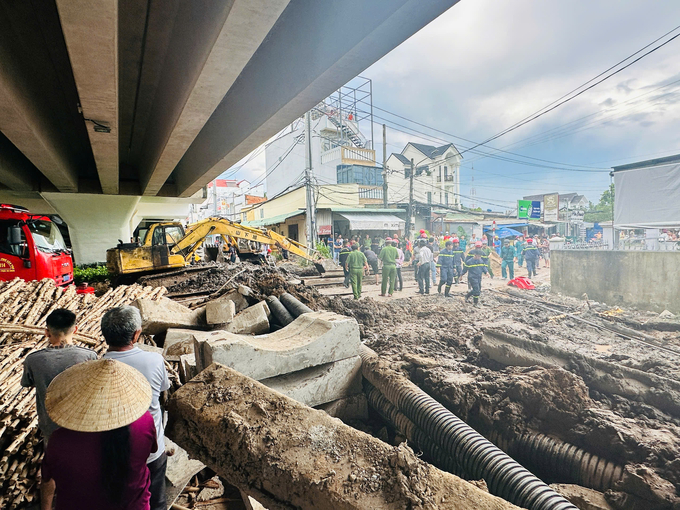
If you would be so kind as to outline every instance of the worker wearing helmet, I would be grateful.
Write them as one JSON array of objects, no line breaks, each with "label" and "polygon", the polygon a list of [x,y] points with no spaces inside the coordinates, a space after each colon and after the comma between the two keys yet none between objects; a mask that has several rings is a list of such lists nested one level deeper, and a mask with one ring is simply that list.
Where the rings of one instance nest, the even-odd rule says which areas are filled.
[{"label": "worker wearing helmet", "polygon": [[452,244],[452,252],[454,256],[454,274],[455,284],[458,285],[462,274],[462,264],[464,260],[464,251],[463,247],[461,247],[459,238],[454,236],[451,240]]},{"label": "worker wearing helmet", "polygon": [[539,260],[539,251],[534,242],[533,238],[527,238],[527,246],[523,250],[523,256],[527,263],[528,277],[536,276],[536,272]]},{"label": "worker wearing helmet", "polygon": [[474,306],[479,306],[479,298],[481,294],[482,279],[482,275],[488,271],[487,265],[482,259],[482,253],[480,249],[477,248],[471,251],[471,256],[465,262],[463,268],[463,274],[468,273],[468,281],[470,289],[466,295],[465,299],[468,303],[471,296],[474,301]]},{"label": "worker wearing helmet", "polygon": [[502,275],[503,279],[507,279],[507,274],[509,273],[510,280],[514,279],[514,269],[515,251],[514,247],[510,245],[510,241],[506,238],[503,242],[503,246],[501,249],[501,257],[502,261],[501,266]]},{"label": "worker wearing helmet", "polygon": [[437,263],[437,267],[440,267],[440,279],[438,287],[438,293],[441,293],[442,285],[446,284],[445,291],[445,297],[450,297],[450,290],[453,280],[455,268],[454,261],[453,244],[450,240],[445,242],[445,248],[439,252]]}]

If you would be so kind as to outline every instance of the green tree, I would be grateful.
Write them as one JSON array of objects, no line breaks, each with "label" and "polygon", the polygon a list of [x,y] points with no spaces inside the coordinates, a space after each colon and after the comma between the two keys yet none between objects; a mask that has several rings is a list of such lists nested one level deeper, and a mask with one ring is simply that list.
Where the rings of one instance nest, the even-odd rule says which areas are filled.
[{"label": "green tree", "polygon": [[599,203],[597,204],[590,203],[588,211],[585,214],[584,221],[593,223],[613,220],[613,206],[615,198],[615,190],[613,182],[606,191],[601,194]]}]

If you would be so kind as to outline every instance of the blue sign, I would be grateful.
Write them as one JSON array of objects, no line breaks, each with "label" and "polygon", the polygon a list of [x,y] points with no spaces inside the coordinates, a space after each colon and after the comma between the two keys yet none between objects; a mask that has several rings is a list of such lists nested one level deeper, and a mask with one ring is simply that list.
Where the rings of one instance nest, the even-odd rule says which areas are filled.
[{"label": "blue sign", "polygon": [[531,208],[530,212],[529,217],[533,219],[540,219],[541,217],[541,202],[539,201],[532,201],[531,204]]}]

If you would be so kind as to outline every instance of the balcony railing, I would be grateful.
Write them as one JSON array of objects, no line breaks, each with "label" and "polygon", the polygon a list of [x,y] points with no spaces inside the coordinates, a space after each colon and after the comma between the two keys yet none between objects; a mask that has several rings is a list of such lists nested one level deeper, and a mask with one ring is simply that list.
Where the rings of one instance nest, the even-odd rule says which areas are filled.
[{"label": "balcony railing", "polygon": [[436,178],[436,182],[442,182],[442,180],[441,176],[437,176]]},{"label": "balcony railing", "polygon": [[452,178],[455,176],[451,175],[446,175],[445,177],[445,181],[448,182],[453,182],[454,179]]},{"label": "balcony railing", "polygon": [[340,147],[336,147],[321,154],[321,161],[323,164],[328,163],[333,163],[337,162],[338,164],[357,163],[371,166],[375,166],[375,151],[371,149],[367,149],[355,147],[348,147],[342,146]]},{"label": "balcony railing", "polygon": [[359,199],[377,199],[382,200],[383,196],[383,188],[375,186],[363,186],[359,185],[358,188]]}]

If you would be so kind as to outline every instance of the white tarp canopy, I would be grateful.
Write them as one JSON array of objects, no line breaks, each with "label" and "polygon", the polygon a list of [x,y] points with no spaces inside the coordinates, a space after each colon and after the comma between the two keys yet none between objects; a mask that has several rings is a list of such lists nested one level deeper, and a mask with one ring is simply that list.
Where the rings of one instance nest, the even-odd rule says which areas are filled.
[{"label": "white tarp canopy", "polygon": [[349,221],[351,230],[403,230],[405,226],[405,221],[396,216],[390,214],[374,213],[337,213]]},{"label": "white tarp canopy", "polygon": [[675,157],[673,163],[666,163],[661,160],[661,164],[640,166],[630,165],[614,168],[615,197],[614,212],[614,228],[680,228],[680,161]]}]

